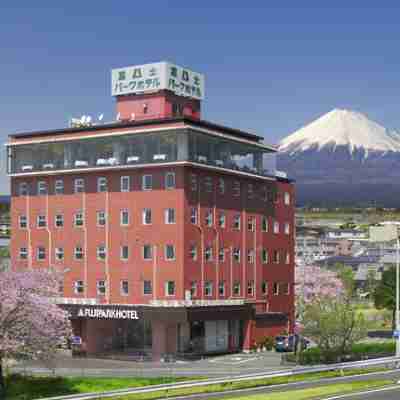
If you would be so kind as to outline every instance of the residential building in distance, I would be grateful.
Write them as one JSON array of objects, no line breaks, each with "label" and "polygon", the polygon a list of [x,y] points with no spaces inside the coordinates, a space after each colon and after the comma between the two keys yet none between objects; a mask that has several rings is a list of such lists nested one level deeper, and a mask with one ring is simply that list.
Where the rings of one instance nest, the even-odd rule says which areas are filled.
[{"label": "residential building in distance", "polygon": [[204,75],[167,63],[156,63],[112,70],[112,93],[116,99],[117,120],[110,123],[92,123],[88,117],[72,121],[72,127],[53,130],[10,134],[8,145],[8,172],[11,178],[12,267],[18,269],[52,268],[63,272],[59,304],[70,312],[74,335],[81,338],[88,353],[97,354],[148,352],[157,360],[165,354],[229,352],[248,350],[258,340],[287,331],[292,332],[294,323],[294,184],[284,173],[276,170],[274,162],[276,149],[263,143],[263,137],[201,119],[201,102],[204,97]]}]

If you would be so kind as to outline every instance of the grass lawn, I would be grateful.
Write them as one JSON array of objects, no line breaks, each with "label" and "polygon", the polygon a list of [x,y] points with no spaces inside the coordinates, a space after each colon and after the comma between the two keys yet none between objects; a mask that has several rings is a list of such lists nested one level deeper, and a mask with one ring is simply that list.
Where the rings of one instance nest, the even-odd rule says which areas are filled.
[{"label": "grass lawn", "polygon": [[184,380],[197,379],[195,378],[173,378],[169,377],[147,378],[139,378],[135,377],[129,378],[111,378],[71,377],[45,377],[35,376],[24,377],[20,375],[12,375],[7,378],[7,399],[14,400],[28,400],[62,395],[109,391],[120,389],[177,382]]},{"label": "grass lawn", "polygon": [[234,397],[231,399],[240,400],[287,400],[290,396],[290,400],[306,400],[319,399],[323,396],[329,396],[348,393],[355,391],[361,391],[380,387],[393,384],[393,381],[389,380],[373,380],[369,381],[357,381],[349,383],[344,383],[299,390],[295,390],[288,392],[252,395],[240,397]]}]

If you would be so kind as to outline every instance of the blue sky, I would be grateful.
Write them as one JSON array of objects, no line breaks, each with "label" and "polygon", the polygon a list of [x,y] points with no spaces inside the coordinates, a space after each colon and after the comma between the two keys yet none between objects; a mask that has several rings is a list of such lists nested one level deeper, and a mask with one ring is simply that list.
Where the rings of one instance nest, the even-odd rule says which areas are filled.
[{"label": "blue sky", "polygon": [[266,1],[241,2],[204,0],[200,2],[168,1],[69,1],[59,2],[43,0],[37,2],[17,1],[0,4],[0,141],[4,141],[10,132],[64,127],[72,116],[105,114],[106,121],[114,118],[114,101],[110,94],[110,68],[166,60],[187,66],[206,75],[206,97],[203,107],[203,118],[256,132],[266,137],[267,142],[273,143],[322,114],[336,107],[353,109],[367,113],[371,118],[389,127],[400,127],[399,100],[400,72],[400,4],[393,1],[377,2],[364,1],[306,2],[275,1],[275,6]]}]

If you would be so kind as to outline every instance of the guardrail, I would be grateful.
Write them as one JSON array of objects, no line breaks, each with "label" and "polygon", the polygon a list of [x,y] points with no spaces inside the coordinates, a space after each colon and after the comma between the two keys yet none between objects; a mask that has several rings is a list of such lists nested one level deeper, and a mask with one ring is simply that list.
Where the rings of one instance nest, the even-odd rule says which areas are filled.
[{"label": "guardrail", "polygon": [[60,396],[40,399],[41,400],[91,400],[115,397],[130,394],[140,394],[163,391],[200,387],[215,384],[222,384],[272,378],[276,377],[293,376],[302,374],[358,368],[380,365],[392,366],[397,368],[400,364],[400,357],[384,357],[386,358],[373,359],[354,362],[341,363],[312,367],[281,370],[264,373],[258,373],[235,376],[229,376],[222,378],[218,378],[196,381],[186,381],[179,383],[173,383],[160,385],[156,385],[127,389],[122,389],[104,392]]}]

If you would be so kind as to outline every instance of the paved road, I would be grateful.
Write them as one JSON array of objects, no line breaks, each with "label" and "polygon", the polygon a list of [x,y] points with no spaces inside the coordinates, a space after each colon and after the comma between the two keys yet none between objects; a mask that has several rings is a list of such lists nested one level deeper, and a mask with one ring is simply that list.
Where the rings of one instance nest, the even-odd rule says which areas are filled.
[{"label": "paved road", "polygon": [[281,354],[273,352],[266,353],[238,354],[206,358],[202,360],[192,361],[179,361],[170,363],[150,362],[122,361],[85,358],[74,358],[64,355],[60,355],[56,360],[54,366],[54,370],[40,363],[36,362],[19,363],[11,368],[17,372],[21,372],[43,374],[54,374],[64,376],[101,376],[105,377],[130,376],[156,377],[161,376],[200,376],[215,377],[231,375],[247,374],[294,368],[281,364]]},{"label": "paved road", "polygon": [[326,398],[323,400],[341,400],[339,399],[348,400],[365,400],[363,399],[370,400],[400,400],[400,385],[396,385],[391,387],[373,390],[361,392],[357,394],[353,394],[341,395]]}]

